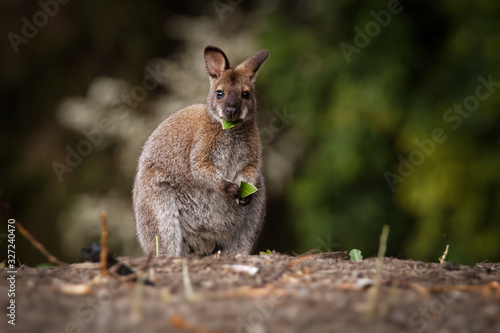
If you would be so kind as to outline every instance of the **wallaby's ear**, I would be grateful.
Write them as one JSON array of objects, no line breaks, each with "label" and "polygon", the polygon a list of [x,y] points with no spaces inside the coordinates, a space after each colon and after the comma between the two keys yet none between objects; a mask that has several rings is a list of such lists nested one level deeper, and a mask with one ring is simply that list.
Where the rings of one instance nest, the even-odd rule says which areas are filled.
[{"label": "wallaby's ear", "polygon": [[242,69],[249,72],[252,78],[255,78],[257,72],[261,66],[268,57],[269,55],[269,51],[267,50],[262,50],[257,52],[242,63],[235,69]]},{"label": "wallaby's ear", "polygon": [[204,52],[204,56],[206,68],[208,73],[211,78],[218,79],[222,74],[226,70],[230,68],[229,62],[226,56],[223,51],[216,47],[212,46],[207,46]]}]

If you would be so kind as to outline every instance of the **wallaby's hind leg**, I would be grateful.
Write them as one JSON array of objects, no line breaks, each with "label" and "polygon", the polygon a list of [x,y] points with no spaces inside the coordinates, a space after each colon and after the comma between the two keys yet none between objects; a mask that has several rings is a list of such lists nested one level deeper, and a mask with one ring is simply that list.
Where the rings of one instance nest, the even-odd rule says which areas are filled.
[{"label": "wallaby's hind leg", "polygon": [[263,189],[253,195],[253,199],[248,206],[237,208],[243,211],[243,226],[245,227],[238,228],[237,234],[231,246],[227,251],[227,255],[232,256],[238,254],[246,255],[250,254],[256,241],[263,223],[265,207],[265,190]]},{"label": "wallaby's hind leg", "polygon": [[182,250],[183,247],[181,230],[179,220],[179,215],[176,203],[176,196],[174,190],[165,185],[161,184],[156,186],[136,186],[136,191],[134,194],[134,203],[136,215],[136,227],[139,241],[145,253],[156,255],[156,236],[158,236],[158,255],[179,256],[184,254]]}]

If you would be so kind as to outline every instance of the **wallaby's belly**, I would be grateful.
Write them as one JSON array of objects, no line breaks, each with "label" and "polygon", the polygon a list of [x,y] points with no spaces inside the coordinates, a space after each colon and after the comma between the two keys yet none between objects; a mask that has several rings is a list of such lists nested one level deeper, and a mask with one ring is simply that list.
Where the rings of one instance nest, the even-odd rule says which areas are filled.
[{"label": "wallaby's belly", "polygon": [[232,199],[217,191],[206,189],[200,189],[186,193],[178,192],[177,196],[179,220],[183,236],[185,243],[183,247],[186,252],[182,255],[191,254],[204,255],[215,253],[219,250],[225,252],[232,248],[237,247],[238,237],[239,232],[245,228],[246,224],[259,223],[263,209],[264,201],[264,189],[262,188],[261,192],[254,194],[254,200],[247,206],[241,207]]}]

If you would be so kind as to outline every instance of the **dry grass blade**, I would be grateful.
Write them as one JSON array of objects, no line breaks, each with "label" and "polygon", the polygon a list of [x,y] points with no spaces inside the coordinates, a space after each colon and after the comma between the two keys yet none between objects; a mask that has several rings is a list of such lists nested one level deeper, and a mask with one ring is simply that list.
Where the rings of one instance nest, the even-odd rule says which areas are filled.
[{"label": "dry grass blade", "polygon": [[442,265],[444,263],[448,253],[449,246],[447,243],[445,250],[443,254],[439,259],[440,264]]},{"label": "dry grass blade", "polygon": [[382,276],[383,261],[387,247],[387,240],[390,228],[389,225],[384,225],[382,231],[380,238],[379,248],[378,252],[376,269],[374,286],[369,293],[369,299],[368,316],[373,317],[375,313],[376,301],[377,300],[380,287],[381,276]]},{"label": "dry grass blade", "polygon": [[158,257],[159,251],[158,238],[157,234],[155,237],[156,249],[156,257]]},{"label": "dry grass blade", "polygon": [[187,260],[183,260],[182,263],[182,271],[184,288],[185,292],[185,296],[188,301],[193,302],[197,301],[198,299],[194,292],[189,276],[187,264]]},{"label": "dry grass blade", "polygon": [[145,284],[145,277],[141,275],[140,274],[137,278],[137,282],[134,289],[132,300],[133,317],[133,321],[136,322],[140,321],[142,318],[142,310],[144,294]]}]

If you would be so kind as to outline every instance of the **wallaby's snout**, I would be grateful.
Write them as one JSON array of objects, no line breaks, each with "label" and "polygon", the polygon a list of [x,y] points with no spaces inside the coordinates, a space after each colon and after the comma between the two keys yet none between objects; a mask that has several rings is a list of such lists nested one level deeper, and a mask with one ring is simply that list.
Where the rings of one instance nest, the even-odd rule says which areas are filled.
[{"label": "wallaby's snout", "polygon": [[240,100],[235,92],[231,92],[228,96],[225,102],[225,115],[227,120],[231,121],[235,121],[238,119],[240,112]]}]

